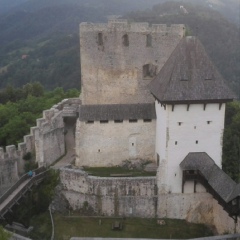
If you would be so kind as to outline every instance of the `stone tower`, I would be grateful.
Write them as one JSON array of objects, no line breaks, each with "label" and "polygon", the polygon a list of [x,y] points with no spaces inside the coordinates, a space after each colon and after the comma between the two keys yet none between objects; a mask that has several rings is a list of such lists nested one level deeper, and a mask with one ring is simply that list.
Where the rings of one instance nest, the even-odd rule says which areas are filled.
[{"label": "stone tower", "polygon": [[135,160],[139,159],[151,161],[155,161],[155,141],[156,117],[154,103],[154,99],[147,86],[160,70],[184,35],[184,25],[174,25],[170,26],[153,24],[151,27],[148,23],[130,23],[126,20],[111,20],[106,24],[96,24],[84,23],[80,24],[81,67],[82,77],[82,104],[80,108],[76,131],[76,165],[81,166],[85,165],[92,166],[108,166],[119,165],[125,160]]},{"label": "stone tower", "polygon": [[[179,165],[190,152],[192,157],[200,156],[194,153],[203,153],[213,159],[216,165],[221,168],[222,148],[222,139],[224,127],[225,103],[233,99],[234,95],[224,83],[223,79],[214,66],[208,57],[201,43],[195,37],[187,37],[182,39],[158,75],[150,84],[150,89],[156,100],[157,127],[156,132],[156,151],[159,164],[158,179],[158,185],[160,193],[188,193],[205,191],[199,183],[196,187],[190,181],[183,190],[182,181],[182,171]],[[197,161],[201,162],[200,157]]]},{"label": "stone tower", "polygon": [[120,104],[143,103],[153,103],[154,99],[146,86],[147,86],[160,70],[178,43],[185,33],[184,25],[172,25],[168,27],[165,25],[154,24],[150,27],[148,23],[130,23],[126,20],[115,19],[117,20],[111,20],[106,24],[80,23],[80,30],[81,63],[82,79],[82,104],[86,105],[93,104]]}]

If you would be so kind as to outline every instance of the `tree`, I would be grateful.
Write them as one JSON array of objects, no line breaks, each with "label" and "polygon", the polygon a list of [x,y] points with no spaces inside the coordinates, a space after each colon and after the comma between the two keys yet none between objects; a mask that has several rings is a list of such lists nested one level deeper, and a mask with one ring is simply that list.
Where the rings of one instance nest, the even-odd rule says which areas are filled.
[{"label": "tree", "polygon": [[9,240],[12,235],[12,234],[8,232],[5,230],[4,229],[1,225],[0,227],[0,239],[3,240]]}]

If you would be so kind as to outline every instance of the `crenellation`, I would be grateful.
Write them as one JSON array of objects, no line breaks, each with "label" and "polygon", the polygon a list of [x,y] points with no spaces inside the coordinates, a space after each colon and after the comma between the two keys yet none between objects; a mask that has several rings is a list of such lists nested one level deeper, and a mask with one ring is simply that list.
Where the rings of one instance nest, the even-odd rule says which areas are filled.
[{"label": "crenellation", "polygon": [[0,148],[0,160],[4,160],[4,157],[5,153],[3,148]]},{"label": "crenellation", "polygon": [[9,159],[17,159],[18,157],[17,150],[15,145],[8,145],[10,146],[6,146],[6,152]]}]

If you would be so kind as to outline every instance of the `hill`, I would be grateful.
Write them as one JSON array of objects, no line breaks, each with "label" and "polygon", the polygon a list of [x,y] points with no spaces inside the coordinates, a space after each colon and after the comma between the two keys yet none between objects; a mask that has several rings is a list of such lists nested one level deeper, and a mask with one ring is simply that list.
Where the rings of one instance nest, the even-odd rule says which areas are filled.
[{"label": "hill", "polygon": [[[79,40],[79,23],[84,21],[99,22],[106,22],[107,16],[113,14],[120,15],[128,10],[140,9],[125,16],[136,21],[148,21],[151,23],[182,23],[186,24],[193,35],[198,35],[213,60],[233,89],[239,89],[239,78],[240,74],[239,65],[239,51],[238,28],[233,24],[227,21],[219,12],[215,11],[207,5],[205,0],[198,1],[203,4],[200,6],[186,3],[187,0],[183,2],[168,2],[154,6],[153,8],[142,11],[141,9],[145,7],[150,7],[157,2],[164,2],[167,0],[134,0],[130,1],[124,0],[91,0],[87,1],[81,0],[29,0],[15,7],[10,9],[7,14],[0,15],[0,89],[10,84],[19,87],[29,82],[38,81],[42,83],[47,89],[52,89],[58,86],[64,87],[65,89],[74,87],[79,89],[80,85]],[[183,14],[179,10],[180,4],[188,8],[189,14]],[[215,0],[217,6],[225,6],[220,3],[226,0]],[[18,3],[25,0],[15,1]],[[197,0],[190,0],[193,2]]]}]

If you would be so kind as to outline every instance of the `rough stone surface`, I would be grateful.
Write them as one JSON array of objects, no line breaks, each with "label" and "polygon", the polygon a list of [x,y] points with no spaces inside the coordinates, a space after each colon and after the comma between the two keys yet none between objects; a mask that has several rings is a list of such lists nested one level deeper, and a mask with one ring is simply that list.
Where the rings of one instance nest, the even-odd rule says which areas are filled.
[{"label": "rough stone surface", "polygon": [[117,216],[127,216],[150,217],[154,217],[156,212],[156,197],[157,192],[156,185],[156,179],[155,177],[115,178],[104,178],[89,176],[85,172],[78,169],[72,169],[62,168],[60,174],[61,183],[63,187],[63,192],[71,207],[75,210],[83,208],[84,202],[88,202],[88,205],[91,206],[98,215]]},{"label": "rough stone surface", "polygon": [[0,148],[0,195],[11,186],[19,179],[19,175],[23,174],[25,161],[23,159],[27,152],[31,152],[33,156],[36,155],[36,162],[38,162],[39,166],[48,166],[51,164],[64,154],[65,150],[64,133],[64,124],[63,117],[68,114],[63,113],[64,106],[70,106],[75,109],[75,114],[78,105],[80,104],[80,99],[64,99],[63,101],[55,105],[49,110],[43,111],[43,117],[36,120],[37,126],[30,128],[30,134],[23,137],[24,141],[21,143],[19,143],[17,149],[15,145],[6,146],[6,151],[2,148]]},{"label": "rough stone surface", "polygon": [[76,129],[76,166],[109,166],[120,165],[122,161],[130,159],[140,159],[154,161],[155,151],[155,127],[156,121],[152,119],[152,122],[144,122],[143,120],[139,120],[136,122],[130,122],[126,119],[121,123],[115,123],[114,121],[110,121],[107,123],[100,123],[98,120],[91,124],[84,122],[80,122],[78,119]]},{"label": "rough stone surface", "polygon": [[[155,102],[147,87],[153,77],[144,77],[143,67],[148,64],[154,68],[158,72],[166,61],[183,36],[185,31],[183,24],[169,26],[153,24],[151,27],[146,23],[129,23],[125,20],[113,20],[105,24],[80,23],[81,66],[82,78],[82,104],[99,104],[144,103]],[[151,35],[152,43],[147,47],[147,35]],[[124,38],[127,38],[128,44],[124,44]]]}]

